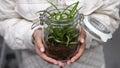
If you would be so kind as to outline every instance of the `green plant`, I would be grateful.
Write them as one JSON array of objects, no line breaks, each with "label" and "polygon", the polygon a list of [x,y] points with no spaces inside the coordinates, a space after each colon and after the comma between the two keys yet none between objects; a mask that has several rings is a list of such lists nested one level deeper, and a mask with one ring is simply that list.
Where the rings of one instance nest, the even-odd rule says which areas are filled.
[{"label": "green plant", "polygon": [[57,23],[64,23],[72,20],[75,16],[78,11],[77,9],[79,2],[79,1],[70,5],[69,5],[62,11],[59,10],[57,6],[52,3],[53,2],[47,1],[56,9],[54,10],[58,10],[54,12],[48,12],[47,10],[39,11],[36,13],[44,12],[48,14],[48,17]]},{"label": "green plant", "polygon": [[[53,46],[56,45],[63,45],[67,46],[72,45],[77,45],[78,43],[77,39],[79,34],[79,30],[77,28],[76,30],[76,25],[79,24],[73,21],[73,20],[78,12],[77,8],[79,3],[79,2],[74,3],[70,5],[66,6],[67,7],[61,10],[62,9],[60,9],[55,5],[51,2],[48,1],[54,8],[56,11],[51,12],[50,10],[50,12],[46,10],[40,11],[37,12],[40,13],[42,12],[47,15],[47,17],[53,21],[54,22],[56,23],[52,24],[48,23],[48,21],[44,22],[49,26],[47,26],[46,31],[47,33],[45,37],[46,44],[49,45]],[[61,24],[68,24],[66,25],[59,25]],[[73,22],[75,23],[69,24],[72,22]],[[58,25],[53,25],[56,24]]]},{"label": "green plant", "polygon": [[78,34],[79,36],[79,31],[77,30],[75,25],[71,26],[71,25],[62,26],[62,28],[59,26],[54,26],[54,27],[51,25],[50,24],[47,28],[48,33],[49,32],[46,36],[45,40],[47,43],[47,44],[51,45],[49,44],[54,45],[59,45],[59,44],[68,46],[69,45],[77,45],[78,44],[77,40]]}]

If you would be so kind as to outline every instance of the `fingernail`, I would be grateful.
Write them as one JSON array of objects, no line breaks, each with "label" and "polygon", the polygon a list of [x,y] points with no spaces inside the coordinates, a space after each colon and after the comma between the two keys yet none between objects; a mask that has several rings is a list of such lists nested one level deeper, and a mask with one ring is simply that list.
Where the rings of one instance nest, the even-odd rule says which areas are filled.
[{"label": "fingernail", "polygon": [[40,51],[43,52],[44,52],[44,48],[40,48]]},{"label": "fingernail", "polygon": [[81,39],[81,43],[84,43],[84,39]]}]

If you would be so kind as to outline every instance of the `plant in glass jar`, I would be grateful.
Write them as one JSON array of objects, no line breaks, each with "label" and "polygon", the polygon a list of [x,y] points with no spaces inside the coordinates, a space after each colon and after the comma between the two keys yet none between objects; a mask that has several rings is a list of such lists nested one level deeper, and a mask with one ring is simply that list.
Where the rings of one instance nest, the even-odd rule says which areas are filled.
[{"label": "plant in glass jar", "polygon": [[81,44],[78,41],[78,37],[80,32],[78,27],[77,29],[76,27],[80,25],[79,23],[81,22],[81,18],[82,18],[80,14],[78,12],[77,7],[79,3],[80,2],[77,2],[67,6],[63,5],[62,6],[60,5],[56,5],[51,2],[48,2],[53,6],[49,6],[51,7],[47,8],[47,10],[40,11],[37,13],[40,13],[40,17],[42,16],[44,18],[40,18],[40,22],[40,23],[44,25],[44,39],[45,51],[46,55],[53,58],[57,60],[61,60],[61,61],[69,59],[76,54],[79,47],[78,44]]}]

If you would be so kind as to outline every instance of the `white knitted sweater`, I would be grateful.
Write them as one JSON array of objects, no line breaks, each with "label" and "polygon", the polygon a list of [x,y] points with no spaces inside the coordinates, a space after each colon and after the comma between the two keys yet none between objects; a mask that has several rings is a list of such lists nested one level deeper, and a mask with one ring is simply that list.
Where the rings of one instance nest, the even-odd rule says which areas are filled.
[{"label": "white knitted sweater", "polygon": [[[32,35],[35,29],[31,30],[31,26],[34,20],[38,19],[38,15],[35,14],[37,11],[46,9],[46,8],[50,6],[50,4],[46,1],[48,0],[0,0],[0,35],[4,37],[6,43],[13,49],[20,49],[22,50],[23,64],[25,68],[56,68],[57,66],[50,64],[45,61],[44,61],[34,53],[34,46],[31,41],[32,41]],[[79,12],[85,15],[85,16],[92,17],[99,19],[99,22],[103,23],[104,22],[108,28],[111,32],[111,36],[118,27],[120,19],[118,14],[119,10],[120,1],[118,0],[49,0],[55,3],[62,4],[64,3],[68,5],[75,2],[80,1],[80,4],[78,8],[82,6],[82,8]],[[66,68],[101,68],[101,64],[102,66],[104,63],[104,57],[101,44],[93,39],[94,37],[89,34],[89,32],[87,32],[86,47],[85,53],[84,54],[78,61],[74,63],[69,66],[66,66]],[[101,37],[100,34],[99,36]]]}]

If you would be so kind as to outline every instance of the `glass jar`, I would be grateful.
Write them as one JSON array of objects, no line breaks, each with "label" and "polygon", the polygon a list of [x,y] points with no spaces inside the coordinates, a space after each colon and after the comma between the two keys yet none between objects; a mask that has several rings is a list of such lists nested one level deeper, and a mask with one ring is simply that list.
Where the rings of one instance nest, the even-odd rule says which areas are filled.
[{"label": "glass jar", "polygon": [[[71,9],[70,7],[68,11],[66,8],[68,6],[63,6],[65,7],[57,5],[56,7],[59,9],[56,9],[56,8],[52,6],[47,9],[41,16],[40,14],[40,24],[45,26],[44,27],[43,29],[44,31],[44,41],[45,51],[46,55],[57,60],[64,61],[69,59],[74,56],[77,52],[80,44],[78,41],[78,37],[80,33],[80,24],[82,17],[82,15],[78,13],[77,9],[75,15],[74,13],[74,18],[69,19],[67,15],[68,13],[69,15],[69,10],[71,10],[72,6]],[[60,19],[60,15],[59,13],[60,13],[63,12],[63,14],[61,16],[64,17]],[[53,17],[50,16],[53,14]]]}]

